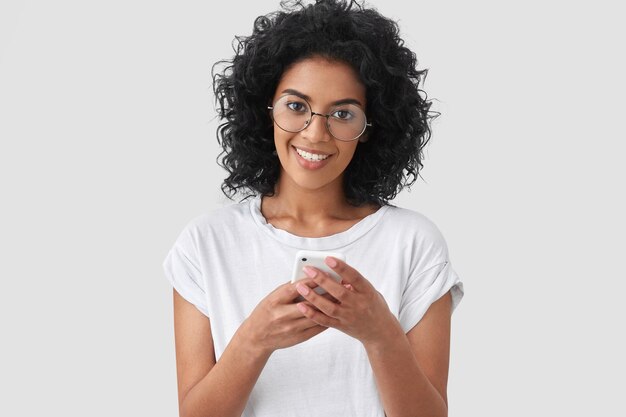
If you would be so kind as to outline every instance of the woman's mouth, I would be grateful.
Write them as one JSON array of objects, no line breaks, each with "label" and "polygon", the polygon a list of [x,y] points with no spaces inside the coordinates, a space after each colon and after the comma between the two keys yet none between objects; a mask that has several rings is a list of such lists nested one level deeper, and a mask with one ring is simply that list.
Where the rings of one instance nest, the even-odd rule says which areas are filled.
[{"label": "woman's mouth", "polygon": [[322,167],[327,164],[332,154],[316,153],[311,152],[303,149],[292,146],[295,155],[298,162],[300,166],[306,169],[313,170],[318,169]]},{"label": "woman's mouth", "polygon": [[331,155],[323,154],[311,153],[301,149],[294,147],[295,148],[297,153],[303,158],[308,161],[314,162],[321,161],[326,159]]}]

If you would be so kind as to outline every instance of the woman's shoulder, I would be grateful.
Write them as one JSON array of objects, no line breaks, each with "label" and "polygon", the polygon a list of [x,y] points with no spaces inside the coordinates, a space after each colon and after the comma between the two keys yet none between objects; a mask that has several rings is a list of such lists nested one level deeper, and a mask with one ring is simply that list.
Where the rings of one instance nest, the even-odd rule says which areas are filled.
[{"label": "woman's shoulder", "polygon": [[423,233],[427,233],[436,234],[441,232],[433,220],[422,212],[413,209],[405,208],[389,204],[384,218],[389,222],[395,224],[403,230],[410,232],[419,231]]},{"label": "woman's shoulder", "polygon": [[432,219],[420,211],[391,205],[388,209],[386,215],[387,224],[386,231],[393,234],[395,239],[399,239],[406,244],[414,247],[421,255],[419,256],[428,259],[447,259],[448,248],[446,240],[440,229]]},{"label": "woman's shoulder", "polygon": [[226,228],[230,228],[244,225],[246,219],[250,218],[250,200],[244,200],[239,202],[229,202],[220,206],[216,207],[192,217],[188,222],[185,228],[190,231],[197,231],[218,230]]}]

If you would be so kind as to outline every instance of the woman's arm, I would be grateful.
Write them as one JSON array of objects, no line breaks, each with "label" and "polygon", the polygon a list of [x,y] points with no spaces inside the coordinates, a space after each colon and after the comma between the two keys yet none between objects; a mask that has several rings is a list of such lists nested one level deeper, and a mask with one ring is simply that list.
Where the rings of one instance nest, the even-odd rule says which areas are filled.
[{"label": "woman's arm", "polygon": [[444,417],[448,415],[447,404],[447,382],[449,357],[451,309],[451,297],[449,292],[432,304],[420,322],[405,335],[399,323],[391,329],[388,337],[374,343],[364,344],[376,381],[387,417],[421,417]]},{"label": "woman's arm", "polygon": [[262,370],[271,355],[256,349],[254,345],[248,342],[242,329],[245,323],[237,331],[227,346],[220,359],[216,363],[209,319],[205,316],[174,290],[174,317],[179,404],[179,413],[181,417],[241,417],[249,396]]},{"label": "woman's arm", "polygon": [[[237,330],[217,362],[215,358],[210,322],[201,312],[183,298],[174,289],[174,307],[178,378],[179,382],[179,409],[181,417],[238,417],[242,414],[251,392],[273,351],[301,343],[328,329],[303,316],[294,303],[298,293],[291,281],[278,287],[263,299],[259,303]],[[298,282],[312,289],[318,286],[311,279],[305,279]],[[328,294],[319,297],[330,303],[338,301]],[[310,308],[313,304],[305,302]]]},{"label": "woman's arm", "polygon": [[433,303],[419,322],[406,334],[397,318],[392,314],[382,294],[356,270],[344,262],[332,257],[327,257],[325,263],[343,278],[340,285],[328,273],[308,266],[303,270],[311,279],[334,297],[339,303],[332,303],[322,298],[314,291],[296,287],[300,294],[318,310],[298,304],[303,314],[314,322],[327,327],[333,327],[362,342],[368,356],[387,417],[447,417],[447,378],[448,372],[452,302],[450,291]]}]

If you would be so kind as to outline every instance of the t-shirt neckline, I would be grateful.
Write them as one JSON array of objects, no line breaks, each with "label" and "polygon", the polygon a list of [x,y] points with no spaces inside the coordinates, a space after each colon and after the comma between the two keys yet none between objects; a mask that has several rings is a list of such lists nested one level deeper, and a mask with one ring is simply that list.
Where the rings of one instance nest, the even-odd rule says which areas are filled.
[{"label": "t-shirt neckline", "polygon": [[313,250],[334,250],[344,247],[362,237],[377,225],[391,205],[383,205],[375,212],[365,217],[346,230],[335,234],[323,237],[304,237],[293,234],[285,230],[276,228],[265,219],[260,210],[262,195],[257,195],[249,201],[250,212],[255,223],[265,233],[274,239],[289,246],[300,249]]}]

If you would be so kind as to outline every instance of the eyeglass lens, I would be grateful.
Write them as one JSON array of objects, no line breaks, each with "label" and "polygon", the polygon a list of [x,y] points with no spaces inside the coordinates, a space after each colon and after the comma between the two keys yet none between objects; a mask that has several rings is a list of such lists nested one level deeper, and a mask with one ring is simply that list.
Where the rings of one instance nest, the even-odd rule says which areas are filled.
[{"label": "eyeglass lens", "polygon": [[[361,108],[353,104],[343,104],[331,108],[328,114],[326,125],[332,136],[340,140],[348,141],[356,139],[362,134],[365,129],[366,123],[366,118],[365,114]],[[310,122],[312,114],[308,103],[300,97],[293,95],[285,95],[275,102],[272,113],[275,123],[282,129],[291,132],[298,132],[306,128]]]}]

